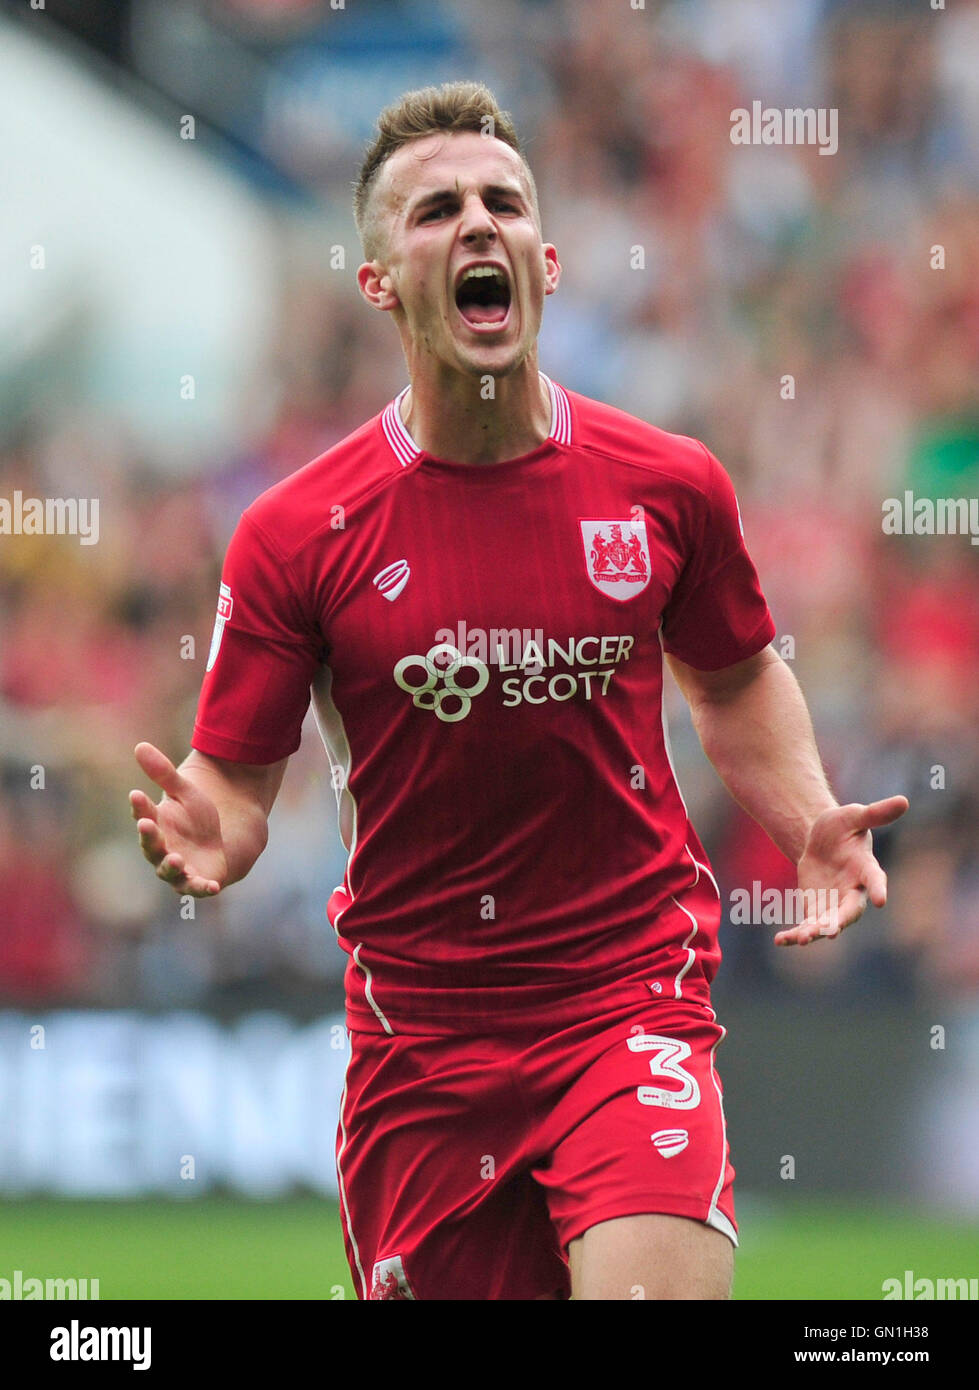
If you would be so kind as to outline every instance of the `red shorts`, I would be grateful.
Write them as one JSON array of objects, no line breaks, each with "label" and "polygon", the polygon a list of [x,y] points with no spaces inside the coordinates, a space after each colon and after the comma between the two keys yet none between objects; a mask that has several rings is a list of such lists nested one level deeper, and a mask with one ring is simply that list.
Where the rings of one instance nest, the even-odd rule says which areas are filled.
[{"label": "red shorts", "polygon": [[462,1038],[352,1032],[336,1155],[346,1253],[360,1298],[507,1300],[569,1295],[568,1244],[598,1222],[627,1215],[662,1212],[706,1222],[737,1242],[729,1155],[715,1052],[725,1033],[708,1007],[683,1001],[652,1001],[551,1032]]}]

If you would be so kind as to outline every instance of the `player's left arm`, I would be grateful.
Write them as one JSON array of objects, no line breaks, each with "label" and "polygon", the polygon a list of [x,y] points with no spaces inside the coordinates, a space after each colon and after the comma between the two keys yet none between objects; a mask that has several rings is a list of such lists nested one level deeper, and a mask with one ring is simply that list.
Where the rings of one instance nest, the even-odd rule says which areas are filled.
[{"label": "player's left arm", "polygon": [[909,807],[905,796],[893,796],[869,805],[839,805],[826,780],[805,699],[792,672],[770,645],[751,658],[717,671],[701,671],[667,654],[668,664],[691,709],[692,720],[705,752],[732,795],[798,868],[799,889],[823,895],[820,901],[837,904],[830,916],[809,914],[804,922],[776,934],[776,945],[806,944],[822,936],[834,936],[861,917],[869,901],[879,908],[886,902],[886,875],[874,857],[871,830],[895,822]]}]

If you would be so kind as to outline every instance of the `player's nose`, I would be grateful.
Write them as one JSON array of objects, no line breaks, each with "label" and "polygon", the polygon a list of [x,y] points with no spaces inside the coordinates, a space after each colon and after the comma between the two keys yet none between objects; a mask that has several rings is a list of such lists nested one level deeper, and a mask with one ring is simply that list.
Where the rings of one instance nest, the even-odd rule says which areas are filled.
[{"label": "player's nose", "polygon": [[474,192],[467,197],[463,202],[460,220],[460,236],[468,242],[477,239],[494,240],[497,234],[494,222],[480,196]]}]

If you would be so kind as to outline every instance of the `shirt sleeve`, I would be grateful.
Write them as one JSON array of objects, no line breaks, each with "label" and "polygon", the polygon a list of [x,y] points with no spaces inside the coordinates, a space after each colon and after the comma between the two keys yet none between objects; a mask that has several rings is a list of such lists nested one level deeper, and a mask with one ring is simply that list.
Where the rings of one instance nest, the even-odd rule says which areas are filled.
[{"label": "shirt sleeve", "polygon": [[758,654],[773,638],[776,630],[754,566],[746,550],[737,498],[731,480],[717,459],[706,450],[709,467],[702,528],[663,614],[661,627],[664,650],[692,667],[707,671],[718,670]]},{"label": "shirt sleeve", "polygon": [[324,655],[323,636],[306,611],[287,561],[277,553],[269,536],[244,513],[229,545],[224,564],[215,624],[191,743],[195,749],[219,758],[253,764],[278,762],[298,749],[302,724],[310,702],[310,686]]}]

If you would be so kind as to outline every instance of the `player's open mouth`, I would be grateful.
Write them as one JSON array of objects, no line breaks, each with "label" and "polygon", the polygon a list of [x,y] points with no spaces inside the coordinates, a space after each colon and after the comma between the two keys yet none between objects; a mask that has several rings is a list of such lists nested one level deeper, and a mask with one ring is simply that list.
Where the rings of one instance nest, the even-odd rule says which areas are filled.
[{"label": "player's open mouth", "polygon": [[456,287],[455,302],[461,316],[470,327],[476,330],[494,330],[503,327],[508,320],[511,297],[508,275],[502,267],[485,264],[467,267],[462,273]]}]

